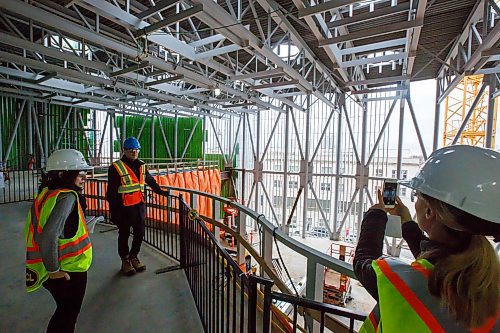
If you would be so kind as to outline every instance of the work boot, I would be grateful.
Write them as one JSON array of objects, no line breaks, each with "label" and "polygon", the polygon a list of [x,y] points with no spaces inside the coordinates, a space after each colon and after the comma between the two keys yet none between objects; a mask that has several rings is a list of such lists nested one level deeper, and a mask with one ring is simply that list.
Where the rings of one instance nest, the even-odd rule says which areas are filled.
[{"label": "work boot", "polygon": [[126,275],[127,276],[131,276],[135,274],[136,272],[134,268],[131,264],[129,259],[127,257],[126,259],[122,259],[122,263],[121,270],[122,274]]},{"label": "work boot", "polygon": [[146,265],[139,260],[137,256],[130,258],[130,262],[135,270],[135,271],[140,272],[145,271],[146,269]]}]

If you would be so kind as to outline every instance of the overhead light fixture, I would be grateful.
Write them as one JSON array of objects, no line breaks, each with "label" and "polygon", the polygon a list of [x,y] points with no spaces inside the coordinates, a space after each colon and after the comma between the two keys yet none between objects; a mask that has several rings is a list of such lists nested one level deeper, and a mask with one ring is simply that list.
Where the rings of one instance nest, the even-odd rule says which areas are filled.
[{"label": "overhead light fixture", "polygon": [[216,98],[217,97],[221,94],[221,90],[218,85],[219,84],[217,84],[214,90],[214,94]]}]

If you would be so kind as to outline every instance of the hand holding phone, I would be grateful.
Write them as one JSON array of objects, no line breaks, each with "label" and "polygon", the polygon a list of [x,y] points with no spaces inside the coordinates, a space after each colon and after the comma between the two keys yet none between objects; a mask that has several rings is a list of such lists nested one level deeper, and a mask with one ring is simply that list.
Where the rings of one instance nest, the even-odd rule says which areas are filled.
[{"label": "hand holding phone", "polygon": [[382,194],[383,198],[383,201],[386,208],[394,208],[396,203],[396,198],[398,186],[398,184],[396,180],[392,180],[388,179],[384,181],[384,185]]}]

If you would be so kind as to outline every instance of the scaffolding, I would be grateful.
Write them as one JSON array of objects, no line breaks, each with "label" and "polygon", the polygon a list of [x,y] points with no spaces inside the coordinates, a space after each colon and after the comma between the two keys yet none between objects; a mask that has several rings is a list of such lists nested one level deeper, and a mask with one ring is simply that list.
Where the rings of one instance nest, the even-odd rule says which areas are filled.
[{"label": "scaffolding", "polygon": [[[445,100],[444,132],[443,139],[443,146],[447,146],[457,143],[478,146],[485,146],[486,142],[486,133],[489,105],[489,91],[488,84],[485,80],[484,75],[465,76],[463,79]],[[494,103],[493,112],[493,130],[491,140],[491,146],[494,147],[495,143],[495,133],[498,103]]]}]

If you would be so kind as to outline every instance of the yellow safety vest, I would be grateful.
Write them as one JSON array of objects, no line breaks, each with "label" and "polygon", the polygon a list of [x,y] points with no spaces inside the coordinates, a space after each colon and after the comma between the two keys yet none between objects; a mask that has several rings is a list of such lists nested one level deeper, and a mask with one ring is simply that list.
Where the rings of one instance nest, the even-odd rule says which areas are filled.
[{"label": "yellow safety vest", "polygon": [[144,163],[140,168],[140,175],[139,180],[133,172],[123,161],[119,160],[115,162],[114,161],[113,165],[117,171],[120,176],[121,180],[121,184],[118,188],[118,193],[122,193],[122,201],[124,206],[131,206],[145,201],[143,193],[145,189],[145,177],[146,169]]},{"label": "yellow safety vest", "polygon": [[79,203],[78,195],[75,191],[66,189],[49,190],[45,187],[36,197],[30,211],[25,225],[26,253],[26,286],[28,292],[36,291],[48,278],[48,273],[44,265],[37,240],[38,236],[42,231],[52,211],[55,206],[60,193],[73,193],[77,199],[76,205],[78,210],[79,222],[76,234],[71,239],[58,239],[58,258],[61,270],[69,272],[84,272],[88,270],[92,261],[92,248],[87,229],[83,212]]},{"label": "yellow safety vest", "polygon": [[401,333],[450,332],[457,333],[474,332],[483,333],[497,331],[500,327],[496,318],[492,318],[481,328],[470,330],[461,327],[451,316],[439,298],[431,295],[427,287],[428,277],[434,266],[425,259],[418,260],[409,265],[394,258],[385,258],[371,262],[377,277],[377,283],[379,302],[360,328],[359,333]]}]

